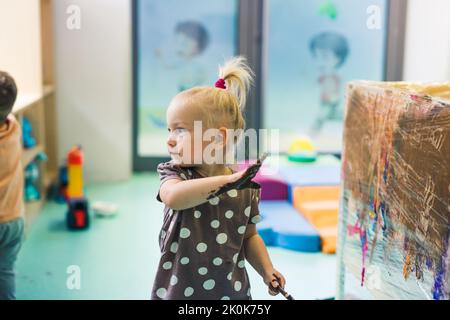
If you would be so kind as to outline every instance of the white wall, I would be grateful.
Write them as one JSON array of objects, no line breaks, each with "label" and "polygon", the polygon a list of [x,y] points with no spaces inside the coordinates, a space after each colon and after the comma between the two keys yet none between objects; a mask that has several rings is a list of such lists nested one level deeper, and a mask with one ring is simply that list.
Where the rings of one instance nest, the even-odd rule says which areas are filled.
[{"label": "white wall", "polygon": [[19,91],[19,95],[40,95],[42,91],[41,49],[40,28],[40,8],[39,1],[21,0],[0,0],[0,70],[9,72],[15,79]]},{"label": "white wall", "polygon": [[[81,144],[85,150],[86,166],[86,180],[91,181],[106,181],[127,179],[131,172],[132,146],[131,148],[132,102],[131,86],[132,74],[131,50],[132,46],[131,33],[131,0],[56,0],[54,3],[56,78],[59,136],[59,156],[61,160],[72,145]],[[80,30],[70,30],[66,25],[67,20],[72,15],[65,12],[70,5],[77,5],[81,11]]]},{"label": "white wall", "polygon": [[404,80],[411,81],[450,81],[450,0],[408,0],[407,23],[406,27],[405,48],[404,75]]}]

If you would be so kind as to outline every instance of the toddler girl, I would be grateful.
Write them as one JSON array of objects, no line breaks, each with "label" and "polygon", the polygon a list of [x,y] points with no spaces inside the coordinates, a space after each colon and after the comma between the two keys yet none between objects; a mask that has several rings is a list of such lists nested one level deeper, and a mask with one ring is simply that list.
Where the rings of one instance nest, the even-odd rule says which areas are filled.
[{"label": "toddler girl", "polygon": [[[228,186],[243,177],[245,171],[236,172],[230,168],[226,162],[228,146],[236,144],[238,140],[231,134],[231,130],[244,130],[245,124],[242,112],[245,103],[247,91],[252,80],[252,73],[241,56],[227,62],[219,71],[220,78],[214,87],[195,87],[177,94],[171,102],[166,115],[169,133],[167,144],[172,160],[158,165],[161,182],[157,199],[165,204],[163,225],[160,235],[159,243],[162,254],[152,292],[152,299],[251,299],[250,284],[245,265],[246,260],[260,274],[272,295],[276,295],[278,286],[284,287],[285,279],[273,266],[263,241],[256,231],[255,225],[260,219],[258,205],[261,190],[253,182],[248,189],[236,189],[224,188],[225,192],[221,194],[215,193],[224,186]],[[216,134],[212,135],[213,156],[217,161],[204,161],[206,152],[211,146],[202,141],[199,148],[194,147],[200,143],[194,141],[194,125],[195,121],[201,121],[202,130],[214,129]]]}]

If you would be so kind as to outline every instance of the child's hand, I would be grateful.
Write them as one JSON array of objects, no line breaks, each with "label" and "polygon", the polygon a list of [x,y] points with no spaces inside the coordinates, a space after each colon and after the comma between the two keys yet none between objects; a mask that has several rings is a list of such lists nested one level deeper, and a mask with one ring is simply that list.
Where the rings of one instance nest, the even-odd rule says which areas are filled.
[{"label": "child's hand", "polygon": [[233,183],[237,181],[242,178],[246,171],[247,170],[241,170],[243,171],[239,171],[230,175],[229,176],[229,182],[227,183]]},{"label": "child's hand", "polygon": [[230,183],[229,181],[230,187],[232,187],[237,189],[252,188],[259,188],[259,185],[252,181],[252,180],[256,175],[261,165],[261,163],[257,163],[248,167],[247,169],[237,172],[231,175],[230,176]]},{"label": "child's hand", "polygon": [[280,286],[284,289],[286,282],[285,278],[284,277],[281,273],[274,269],[264,277],[264,281],[268,288],[269,294],[273,296],[279,294],[279,291],[276,289]]}]

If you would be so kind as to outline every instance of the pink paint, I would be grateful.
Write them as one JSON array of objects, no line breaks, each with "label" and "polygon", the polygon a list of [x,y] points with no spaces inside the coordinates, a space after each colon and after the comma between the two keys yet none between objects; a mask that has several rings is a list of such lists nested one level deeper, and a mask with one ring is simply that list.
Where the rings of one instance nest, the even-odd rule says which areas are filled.
[{"label": "pink paint", "polygon": [[368,250],[368,244],[367,237],[365,229],[364,230],[358,225],[357,221],[354,226],[350,225],[347,226],[349,236],[352,236],[356,234],[359,234],[361,242],[362,257],[362,261],[361,282],[361,286],[365,285],[364,284],[365,276],[365,260],[366,254]]}]

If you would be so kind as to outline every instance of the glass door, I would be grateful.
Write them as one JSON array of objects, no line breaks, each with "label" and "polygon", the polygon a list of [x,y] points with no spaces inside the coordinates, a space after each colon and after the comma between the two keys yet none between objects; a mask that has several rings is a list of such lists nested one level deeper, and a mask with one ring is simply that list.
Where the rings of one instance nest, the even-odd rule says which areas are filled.
[{"label": "glass door", "polygon": [[195,86],[213,85],[217,79],[218,65],[238,52],[238,0],[222,1],[198,0],[134,0],[134,135],[134,169],[139,170],[155,168],[158,163],[168,158],[166,145],[167,131],[165,112],[172,97],[179,92]]},{"label": "glass door", "polygon": [[352,79],[385,80],[385,58],[387,50],[388,8],[388,0],[322,0],[318,1],[302,0],[268,0],[268,65],[263,126],[268,129],[280,129],[280,151],[286,151],[290,143],[297,137],[308,136],[320,151],[337,153],[341,151],[342,130],[345,96],[345,84]]}]

